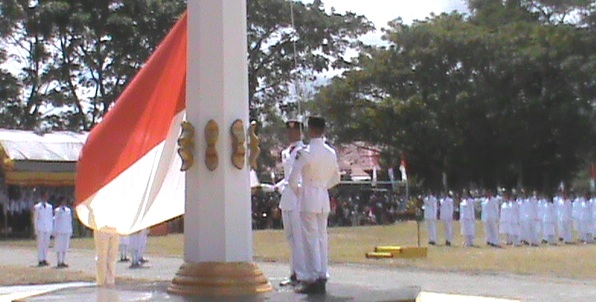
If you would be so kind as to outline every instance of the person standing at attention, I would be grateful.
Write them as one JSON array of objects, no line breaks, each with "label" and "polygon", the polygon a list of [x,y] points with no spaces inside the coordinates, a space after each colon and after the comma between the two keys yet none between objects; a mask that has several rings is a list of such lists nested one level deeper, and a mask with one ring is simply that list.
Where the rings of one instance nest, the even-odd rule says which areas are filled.
[{"label": "person standing at attention", "polygon": [[50,243],[50,240],[53,229],[53,206],[47,202],[47,193],[41,193],[41,201],[34,206],[34,228],[36,236],[38,256],[38,266],[40,267],[50,265],[47,261],[47,255]]},{"label": "person standing at attention", "polygon": [[302,140],[302,136],[303,124],[299,121],[295,120],[286,121],[286,132],[289,143],[289,146],[281,152],[281,159],[284,172],[284,178],[275,185],[276,189],[281,193],[281,197],[279,207],[282,213],[282,221],[285,235],[290,246],[290,277],[280,283],[280,286],[284,286],[297,284],[298,280],[305,278],[304,267],[303,245],[302,227],[300,219],[300,212],[298,208],[298,198],[292,189],[288,186],[288,182],[291,171],[297,152],[304,147]]},{"label": "person standing at attention", "polygon": [[304,240],[305,277],[301,280],[302,286],[295,291],[308,294],[325,293],[328,276],[328,246],[327,221],[330,210],[330,202],[328,190],[338,184],[340,180],[340,173],[335,150],[325,143],[325,119],[318,117],[310,117],[308,121],[308,133],[311,141],[306,148],[297,151],[289,181],[290,186],[298,198]]},{"label": "person standing at attention", "polygon": [[72,222],[72,214],[70,209],[66,205],[66,199],[62,198],[61,202],[59,207],[54,210],[54,237],[55,239],[54,246],[57,256],[57,268],[65,268],[69,266],[65,262],[66,251],[67,252],[69,248],[70,239],[72,235],[73,231]]}]

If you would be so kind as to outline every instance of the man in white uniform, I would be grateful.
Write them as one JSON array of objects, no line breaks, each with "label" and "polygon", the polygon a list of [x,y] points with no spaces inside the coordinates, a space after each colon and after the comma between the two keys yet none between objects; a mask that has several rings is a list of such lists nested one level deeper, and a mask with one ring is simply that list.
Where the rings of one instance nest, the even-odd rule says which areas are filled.
[{"label": "man in white uniform", "polygon": [[41,201],[34,206],[34,228],[36,236],[38,256],[38,266],[46,266],[50,264],[47,261],[47,255],[50,243],[50,239],[53,227],[53,206],[47,202],[47,195],[43,192],[41,196]]},{"label": "man in white uniform", "polygon": [[443,223],[445,236],[445,242],[446,246],[451,246],[452,236],[452,227],[454,207],[452,195],[452,192],[449,192],[449,194],[440,200],[440,219]]},{"label": "man in white uniform", "polygon": [[500,198],[493,196],[487,191],[483,200],[482,198],[481,209],[482,207],[481,215],[481,219],[483,223],[485,238],[487,245],[494,247],[499,247],[498,233],[498,228],[499,206]]},{"label": "man in white uniform", "polygon": [[474,240],[476,231],[475,228],[475,201],[473,198],[469,197],[468,193],[464,191],[459,208],[460,206],[460,216],[461,234],[464,238],[465,242],[464,245],[468,247],[474,246]]},{"label": "man in white uniform", "polygon": [[590,202],[590,198],[588,194],[584,197],[580,198],[581,203],[579,216],[578,221],[578,233],[580,242],[587,244],[593,242],[592,226],[593,220],[593,214],[592,203]]},{"label": "man in white uniform", "polygon": [[509,229],[512,242],[513,246],[521,246],[521,232],[522,234],[521,227],[522,229],[520,218],[521,217],[520,212],[520,203],[514,194],[512,192],[512,196],[509,200],[510,216],[510,229]]},{"label": "man in white uniform", "polygon": [[65,262],[66,251],[67,252],[69,248],[70,239],[72,235],[73,231],[72,222],[72,216],[71,211],[66,205],[66,200],[63,198],[59,207],[55,209],[54,214],[54,248],[56,252],[57,256],[57,268],[65,268],[69,266]]},{"label": "man in white uniform", "polygon": [[573,206],[570,198],[565,194],[560,201],[561,203],[558,209],[559,211],[558,216],[560,220],[561,224],[561,233],[563,241],[567,244],[571,244],[573,239],[572,226],[573,225],[572,208]]},{"label": "man in white uniform", "polygon": [[101,229],[94,231],[94,238],[96,250],[96,277],[97,285],[101,287],[111,287],[115,286],[116,264],[118,255],[119,237],[114,228],[105,227]]},{"label": "man in white uniform", "polygon": [[148,262],[148,261],[144,256],[147,246],[149,230],[149,228],[145,228],[140,231],[139,245],[138,254],[139,252],[138,258],[141,264]]},{"label": "man in white uniform", "polygon": [[527,235],[528,241],[530,245],[535,247],[539,245],[540,241],[539,239],[539,235],[537,227],[540,223],[539,208],[539,199],[536,191],[533,195],[526,200],[527,204],[526,218],[527,220],[527,230],[528,234]]},{"label": "man in white uniform", "polygon": [[129,244],[129,236],[127,235],[121,235],[120,237],[119,248],[120,258],[119,262],[127,262],[131,260],[128,258]]},{"label": "man in white uniform", "polygon": [[303,286],[297,289],[297,293],[324,293],[328,274],[327,268],[328,262],[327,220],[330,210],[330,202],[328,190],[338,184],[340,180],[340,173],[335,150],[326,144],[324,139],[325,127],[325,119],[311,116],[308,121],[308,131],[311,141],[307,147],[297,152],[289,180],[290,187],[299,198],[300,215],[303,230],[304,242],[305,276],[301,281]]},{"label": "man in white uniform", "polygon": [[429,245],[436,245],[436,222],[437,218],[438,202],[436,197],[430,191],[423,200],[424,204],[424,216],[427,226]]},{"label": "man in white uniform", "polygon": [[545,237],[545,241],[550,244],[556,244],[556,230],[557,218],[555,206],[551,199],[546,201],[547,202],[543,205],[542,218],[542,228],[543,236]]},{"label": "man in white uniform", "polygon": [[141,231],[139,231],[129,235],[129,249],[131,256],[131,263],[130,268],[139,268],[141,264],[140,256],[141,240]]},{"label": "man in white uniform", "polygon": [[300,218],[300,211],[298,208],[298,198],[293,191],[288,185],[289,178],[294,161],[297,152],[304,147],[302,140],[302,130],[303,126],[300,121],[291,120],[286,123],[286,132],[290,145],[281,152],[281,158],[284,171],[284,178],[276,184],[276,189],[281,193],[281,197],[279,207],[282,212],[282,221],[285,235],[290,246],[290,278],[282,281],[279,286],[284,286],[292,284],[296,284],[298,280],[303,280],[306,278],[304,270],[303,242],[302,229]]},{"label": "man in white uniform", "polygon": [[511,210],[509,200],[507,193],[503,192],[503,201],[500,207],[499,224],[499,233],[505,237],[505,241],[506,245],[512,245],[513,243],[512,236],[510,235],[511,221]]}]

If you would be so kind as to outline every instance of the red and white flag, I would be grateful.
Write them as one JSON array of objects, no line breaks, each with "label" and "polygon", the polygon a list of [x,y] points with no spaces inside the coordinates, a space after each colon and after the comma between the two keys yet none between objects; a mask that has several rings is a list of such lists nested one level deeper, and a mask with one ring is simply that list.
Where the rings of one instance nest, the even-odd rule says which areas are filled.
[{"label": "red and white flag", "polygon": [[180,19],[118,99],[114,106],[91,132],[82,150],[78,164],[75,188],[75,204],[78,217],[82,223],[93,229],[110,228],[121,234],[129,234],[175,217],[184,213],[184,196],[185,174],[179,170],[181,163],[176,151],[180,125],[185,116],[187,41],[187,19],[185,14]]}]

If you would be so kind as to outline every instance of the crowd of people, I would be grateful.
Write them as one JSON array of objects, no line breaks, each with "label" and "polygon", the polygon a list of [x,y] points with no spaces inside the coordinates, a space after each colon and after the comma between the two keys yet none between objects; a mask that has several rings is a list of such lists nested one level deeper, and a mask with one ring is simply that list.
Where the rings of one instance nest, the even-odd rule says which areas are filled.
[{"label": "crowd of people", "polygon": [[[372,189],[363,185],[362,187],[353,188],[339,188],[332,190],[330,198],[330,202],[329,225],[342,227],[370,225],[380,225],[391,224],[399,220],[411,219],[415,218],[414,213],[407,213],[405,196],[400,196],[386,189]],[[282,228],[281,215],[279,204],[281,195],[277,192],[261,193],[252,196],[253,229],[277,229]]]},{"label": "crowd of people", "polygon": [[[424,218],[427,225],[428,241],[431,246],[437,244],[437,221],[441,222],[443,226],[445,245],[452,245],[452,223],[458,215],[465,246],[474,246],[476,234],[476,220],[479,212],[482,223],[485,243],[493,247],[499,247],[503,244],[517,246],[523,245],[538,246],[542,244],[556,244],[560,242],[567,244],[572,244],[578,242],[588,244],[593,243],[596,235],[596,196],[588,194],[572,194],[562,193],[551,197],[535,192],[528,194],[523,191],[501,192],[493,194],[486,191],[483,195],[473,194],[464,191],[461,195],[450,193],[439,196],[429,193],[422,197],[423,202]],[[578,237],[574,239],[574,230]]]}]

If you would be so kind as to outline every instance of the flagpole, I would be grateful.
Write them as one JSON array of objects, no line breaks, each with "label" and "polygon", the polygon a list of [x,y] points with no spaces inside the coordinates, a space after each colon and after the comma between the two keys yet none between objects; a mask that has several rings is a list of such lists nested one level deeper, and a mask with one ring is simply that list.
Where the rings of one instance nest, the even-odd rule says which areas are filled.
[{"label": "flagpole", "polygon": [[188,45],[186,94],[187,98],[187,119],[197,130],[195,140],[197,145],[194,149],[195,164],[186,172],[186,198],[184,228],[184,261],[169,287],[171,293],[196,296],[236,296],[255,295],[273,290],[268,280],[253,261],[250,183],[250,174],[247,156],[248,101],[247,32],[246,0],[188,0]]}]

